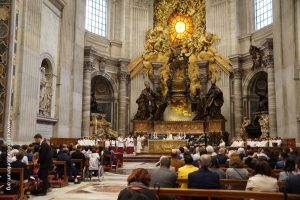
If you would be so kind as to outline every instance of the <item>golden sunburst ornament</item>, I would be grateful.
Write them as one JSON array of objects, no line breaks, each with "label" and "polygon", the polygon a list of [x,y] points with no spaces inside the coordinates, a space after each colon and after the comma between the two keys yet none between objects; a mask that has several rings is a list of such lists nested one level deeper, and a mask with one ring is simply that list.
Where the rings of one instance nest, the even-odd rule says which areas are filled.
[{"label": "golden sunburst ornament", "polygon": [[192,36],[193,30],[193,25],[192,18],[188,15],[186,15],[179,13],[176,12],[172,14],[169,19],[169,23],[170,32],[169,30],[170,39],[172,42],[177,43],[181,42],[184,39]]}]

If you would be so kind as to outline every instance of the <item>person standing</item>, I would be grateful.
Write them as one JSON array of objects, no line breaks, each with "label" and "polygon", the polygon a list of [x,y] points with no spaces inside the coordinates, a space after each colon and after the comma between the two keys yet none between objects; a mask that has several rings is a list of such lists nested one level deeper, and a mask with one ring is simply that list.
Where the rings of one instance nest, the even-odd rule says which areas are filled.
[{"label": "person standing", "polygon": [[51,149],[50,147],[45,140],[44,141],[41,134],[36,134],[34,137],[35,142],[38,146],[39,144],[39,156],[38,163],[40,166],[38,173],[38,175],[39,179],[43,181],[42,184],[42,188],[41,193],[40,193],[36,195],[42,196],[46,195],[49,187],[48,176],[49,170],[51,169],[52,165],[52,158]]},{"label": "person standing", "polygon": [[117,152],[123,154],[124,152],[124,140],[122,136],[119,136],[117,139]]},{"label": "person standing", "polygon": [[133,154],[134,152],[134,140],[131,134],[126,140],[127,152],[127,154]]},{"label": "person standing", "polygon": [[139,135],[137,138],[137,142],[136,153],[141,153],[142,147],[142,143],[145,138],[144,137],[144,136]]}]

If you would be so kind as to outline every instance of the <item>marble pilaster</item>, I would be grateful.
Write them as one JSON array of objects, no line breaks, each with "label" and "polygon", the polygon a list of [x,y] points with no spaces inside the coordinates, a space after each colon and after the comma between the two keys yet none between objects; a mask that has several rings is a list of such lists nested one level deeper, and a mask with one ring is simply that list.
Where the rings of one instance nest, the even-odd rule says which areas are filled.
[{"label": "marble pilaster", "polygon": [[85,61],[84,66],[83,88],[83,93],[82,112],[82,136],[89,136],[90,132],[89,133],[90,125],[90,110],[91,92],[91,73],[93,69],[93,62],[91,61]]},{"label": "marble pilaster", "polygon": [[274,67],[273,47],[273,41],[272,39],[268,39],[264,45],[266,49],[265,50],[265,55],[264,60],[267,68],[268,80],[268,104],[269,124],[269,131],[270,137],[275,137],[277,136],[277,132],[276,105],[275,85],[274,72],[275,74]]}]

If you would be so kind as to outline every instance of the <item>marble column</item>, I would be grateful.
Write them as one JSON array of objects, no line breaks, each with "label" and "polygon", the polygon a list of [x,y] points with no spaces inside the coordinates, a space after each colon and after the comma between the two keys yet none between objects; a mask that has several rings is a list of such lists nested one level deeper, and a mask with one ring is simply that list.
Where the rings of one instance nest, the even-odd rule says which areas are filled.
[{"label": "marble column", "polygon": [[160,72],[160,68],[162,67],[163,63],[161,62],[152,62],[153,70],[153,77],[151,77],[151,80],[153,84],[153,90],[155,91],[160,85],[160,77],[161,79]]},{"label": "marble column", "polygon": [[93,62],[91,61],[85,61],[84,64],[84,68],[83,87],[83,92],[82,111],[82,136],[89,136],[90,134],[90,110],[91,92],[91,73],[93,69]]},{"label": "marble column", "polygon": [[234,110],[235,128],[235,135],[240,135],[240,127],[242,123],[243,114],[242,105],[242,71],[240,68],[236,68],[235,70],[234,68]]},{"label": "marble column", "polygon": [[197,63],[199,67],[199,75],[201,86],[201,96],[206,96],[207,91],[208,75],[208,61],[203,60],[201,61],[197,61]]},{"label": "marble column", "polygon": [[119,94],[118,113],[119,111],[118,118],[118,129],[119,135],[125,136],[128,130],[128,107],[127,103],[128,103],[127,84],[128,76],[127,69],[126,69],[129,62],[127,61],[122,61],[124,60],[120,61],[120,66],[121,64],[119,75],[118,73],[119,83]]}]

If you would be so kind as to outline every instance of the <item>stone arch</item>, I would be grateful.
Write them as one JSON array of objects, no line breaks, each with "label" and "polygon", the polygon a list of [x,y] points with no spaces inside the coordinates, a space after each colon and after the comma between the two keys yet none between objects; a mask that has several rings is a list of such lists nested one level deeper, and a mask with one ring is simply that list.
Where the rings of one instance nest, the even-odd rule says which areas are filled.
[{"label": "stone arch", "polygon": [[247,114],[250,119],[254,120],[254,113],[258,111],[260,107],[260,99],[259,101],[261,95],[267,96],[268,94],[268,75],[266,71],[264,70],[257,70],[257,71],[249,75],[246,83],[244,86],[244,105],[247,105],[246,110]]},{"label": "stone arch", "polygon": [[112,124],[113,129],[116,129],[117,124],[117,120],[118,102],[116,96],[117,98],[117,88],[115,83],[108,74],[104,75],[105,73],[99,73],[94,72],[96,73],[92,73],[91,78],[91,112],[105,114],[106,116],[106,120],[110,121]]},{"label": "stone arch", "polygon": [[258,73],[263,72],[267,73],[267,72],[266,68],[260,68],[258,69],[257,69],[248,74],[245,78],[243,82],[243,94],[246,95],[248,94],[249,85],[251,84],[251,79],[252,81],[254,76],[255,77]]},{"label": "stone arch", "polygon": [[91,80],[93,80],[93,78],[97,76],[101,76],[103,77],[110,83],[111,87],[112,87],[114,100],[118,100],[118,88],[117,84],[112,78],[110,75],[104,72],[97,71],[93,71],[91,75]]}]

